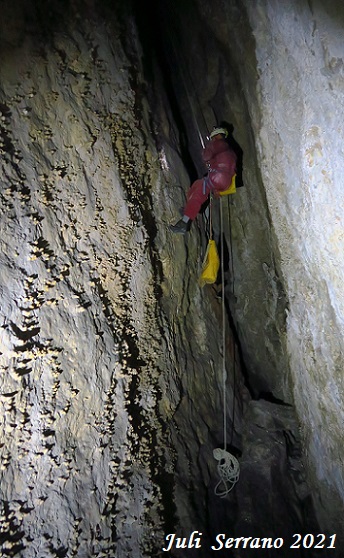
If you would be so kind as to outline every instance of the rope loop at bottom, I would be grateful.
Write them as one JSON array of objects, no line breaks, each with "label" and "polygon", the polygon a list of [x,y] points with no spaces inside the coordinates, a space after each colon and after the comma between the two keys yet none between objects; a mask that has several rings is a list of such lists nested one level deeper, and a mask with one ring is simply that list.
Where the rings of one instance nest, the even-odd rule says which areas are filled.
[{"label": "rope loop at bottom", "polygon": [[217,468],[220,479],[216,486],[214,490],[215,495],[221,497],[225,497],[233,488],[239,479],[240,471],[240,466],[238,461],[233,455],[226,451],[220,448],[216,448],[213,452],[213,456],[218,462]]}]

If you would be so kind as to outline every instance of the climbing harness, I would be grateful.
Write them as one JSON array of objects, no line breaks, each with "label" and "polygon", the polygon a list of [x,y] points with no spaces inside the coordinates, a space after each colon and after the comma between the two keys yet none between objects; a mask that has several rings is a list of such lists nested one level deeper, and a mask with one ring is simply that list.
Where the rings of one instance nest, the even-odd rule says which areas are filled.
[{"label": "climbing harness", "polygon": [[[218,462],[217,470],[220,479],[216,485],[214,491],[216,496],[225,497],[233,488],[239,479],[240,472],[240,468],[238,460],[226,450],[227,446],[227,414],[226,410],[227,394],[226,385],[227,381],[226,360],[226,327],[224,276],[224,253],[223,230],[223,219],[222,198],[220,198],[220,219],[221,241],[221,254],[220,258],[221,264],[221,273],[222,295],[221,299],[222,305],[222,374],[223,400],[223,449],[217,447],[213,452],[213,456]],[[234,427],[234,414],[235,392],[235,350],[233,350],[233,367],[234,371],[233,394],[233,410],[232,423],[231,444],[233,439]]]}]

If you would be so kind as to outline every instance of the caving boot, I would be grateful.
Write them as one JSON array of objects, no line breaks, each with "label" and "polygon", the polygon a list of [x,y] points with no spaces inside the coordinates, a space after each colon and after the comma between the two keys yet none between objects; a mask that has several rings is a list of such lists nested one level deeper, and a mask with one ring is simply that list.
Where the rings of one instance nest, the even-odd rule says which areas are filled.
[{"label": "caving boot", "polygon": [[182,220],[184,219],[180,219],[175,225],[170,225],[170,227],[169,227],[172,232],[178,234],[186,234],[189,228],[189,223],[184,221]]}]

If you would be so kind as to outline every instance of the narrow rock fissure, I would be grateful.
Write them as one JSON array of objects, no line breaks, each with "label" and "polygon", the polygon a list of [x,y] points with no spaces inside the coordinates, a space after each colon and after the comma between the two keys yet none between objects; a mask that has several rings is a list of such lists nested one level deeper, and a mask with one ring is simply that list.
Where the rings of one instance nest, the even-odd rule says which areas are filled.
[{"label": "narrow rock fissure", "polygon": [[[226,538],[249,537],[255,546],[222,549],[229,556],[255,556],[262,536],[283,545],[258,552],[289,558],[293,534],[302,533],[301,546],[293,550],[294,558],[318,556],[315,544],[324,532],[324,552],[341,557],[343,474],[340,458],[342,401],[341,246],[340,177],[342,167],[340,113],[333,133],[333,104],[342,94],[342,10],[340,2],[292,1],[287,9],[275,0],[264,0],[256,10],[248,0],[174,0],[104,2],[73,0],[38,2],[3,0],[0,22],[0,300],[0,555],[22,558],[160,556],[170,533],[187,542],[172,548],[170,556],[208,556],[219,532]],[[206,203],[185,237],[172,235],[169,227],[180,215],[190,183],[206,172],[201,159],[202,142],[216,123],[230,127],[232,144],[239,156],[237,193],[223,203],[224,225],[221,231],[219,202],[214,199],[213,228],[219,252],[223,246],[225,280],[200,288],[199,279],[208,238],[209,208]],[[240,479],[225,499],[214,495],[219,471],[212,451],[223,446],[225,417],[228,450],[240,461]],[[222,342],[222,291],[225,295],[225,348]],[[199,548],[188,547],[193,535],[201,541]],[[223,356],[226,360],[227,382],[223,390]]]}]

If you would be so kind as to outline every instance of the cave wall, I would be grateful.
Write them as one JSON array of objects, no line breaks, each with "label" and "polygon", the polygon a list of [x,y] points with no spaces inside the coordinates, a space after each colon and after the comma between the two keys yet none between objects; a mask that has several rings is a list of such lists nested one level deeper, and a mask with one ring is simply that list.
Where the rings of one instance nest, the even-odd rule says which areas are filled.
[{"label": "cave wall", "polygon": [[[177,1],[173,10],[168,2],[163,3],[166,8],[164,40],[170,45],[167,51],[171,58],[170,68],[174,78],[174,86],[188,137],[188,145],[200,175],[206,170],[200,159],[201,144],[199,134],[206,140],[207,135],[216,123],[224,121],[234,126],[233,137],[243,151],[243,187],[229,200],[223,200],[223,228],[226,239],[226,250],[233,253],[233,269],[229,270],[228,290],[230,295],[229,302],[239,337],[244,359],[249,370],[251,388],[256,397],[268,392],[287,402],[292,402],[292,398],[288,376],[285,372],[288,368],[288,360],[285,330],[287,295],[282,282],[278,252],[267,206],[266,195],[257,160],[251,102],[255,94],[257,73],[254,41],[246,12],[240,2],[182,2]],[[219,203],[215,203],[214,213],[216,234],[220,235],[219,214]],[[198,219],[199,227],[204,227],[202,220]]]},{"label": "cave wall", "polygon": [[343,163],[343,5],[334,0],[324,5],[316,1],[281,3],[277,1],[210,3],[199,0],[188,4],[187,19],[180,20],[183,49],[208,128],[221,119],[234,123],[234,135],[244,151],[244,187],[236,194],[231,213],[233,228],[236,302],[231,301],[231,309],[236,323],[253,386],[257,392],[269,390],[277,397],[295,404],[300,421],[309,470],[320,495],[317,510],[323,521],[335,524],[342,508],[343,495],[342,437],[343,381],[343,180],[341,170]]},{"label": "cave wall", "polygon": [[[165,533],[173,531],[177,523],[191,530],[210,526],[204,502],[217,480],[212,450],[222,442],[222,419],[220,305],[198,287],[201,263],[200,236],[196,229],[187,244],[172,237],[167,228],[184,199],[188,176],[180,153],[180,135],[157,67],[155,77],[158,94],[155,106],[142,70],[143,55],[130,2],[117,5],[77,2],[19,3],[4,2],[1,23],[0,107],[1,111],[1,368],[0,391],[1,415],[1,554],[28,558],[48,556],[153,556],[161,549]],[[237,403],[235,407],[237,444],[241,435],[243,380],[238,373]],[[232,421],[233,393],[228,385],[228,425]]]},{"label": "cave wall", "polygon": [[[176,104],[158,56],[149,52],[137,30],[132,3],[122,2],[115,9],[107,2],[18,3],[4,2],[1,23],[0,107],[1,113],[1,388],[1,547],[4,555],[29,557],[56,556],[152,556],[161,549],[164,534],[175,529],[213,531],[230,526],[239,537],[243,530],[264,534],[268,524],[274,537],[305,526],[304,509],[314,521],[310,492],[302,466],[298,424],[292,407],[252,400],[241,370],[242,356],[246,362],[254,392],[270,391],[287,402],[293,402],[293,374],[288,374],[291,338],[286,329],[287,283],[280,264],[280,242],[261,162],[271,158],[259,134],[257,51],[250,10],[240,3],[197,4],[183,3],[180,7],[183,22],[180,49],[191,54],[193,85],[207,123],[222,117],[234,123],[235,136],[245,153],[244,185],[231,206],[236,299],[228,300],[244,354],[235,344],[226,323],[228,360],[227,417],[230,430],[234,416],[234,442],[242,453],[242,481],[229,500],[215,499],[216,467],[211,451],[222,443],[222,384],[221,307],[214,291],[198,287],[204,245],[203,222],[200,217],[187,239],[172,237],[167,227],[177,216],[192,174],[200,170],[198,136],[185,91]],[[207,72],[203,71],[208,49],[218,64],[207,63]],[[199,39],[186,47],[193,28]],[[257,515],[260,500],[272,502]],[[237,36],[229,22],[236,16],[238,24]]]},{"label": "cave wall", "polygon": [[256,44],[258,80],[257,87],[257,151],[274,232],[276,236],[281,269],[288,298],[287,329],[287,341],[294,401],[301,421],[308,460],[316,478],[326,486],[331,486],[343,501],[343,469],[340,451],[343,441],[342,427],[343,397],[343,304],[342,280],[344,267],[343,252],[343,180],[342,176],[343,154],[341,147],[343,136],[343,26],[343,5],[339,2],[329,2],[325,7],[318,2],[296,2],[284,7],[277,2],[264,2],[255,8],[264,10],[264,16],[257,18],[257,11],[247,4],[248,12]]},{"label": "cave wall", "polygon": [[157,310],[159,266],[155,262],[153,240],[156,233],[147,216],[152,207],[152,192],[158,183],[157,153],[149,145],[143,106],[137,102],[135,74],[131,75],[131,51],[124,52],[125,37],[132,37],[134,51],[135,35],[121,24],[121,11],[117,12],[118,20],[110,17],[113,12],[100,13],[92,3],[19,3],[3,2],[1,22],[1,305],[1,555],[6,556],[92,556],[127,555],[142,546],[151,554],[163,532],[162,498],[169,498],[166,485],[160,489],[158,478],[167,465],[156,406],[168,407],[161,397],[159,364],[170,359]]}]

